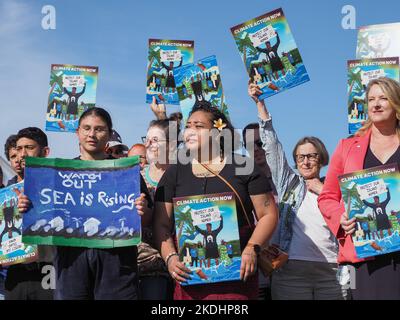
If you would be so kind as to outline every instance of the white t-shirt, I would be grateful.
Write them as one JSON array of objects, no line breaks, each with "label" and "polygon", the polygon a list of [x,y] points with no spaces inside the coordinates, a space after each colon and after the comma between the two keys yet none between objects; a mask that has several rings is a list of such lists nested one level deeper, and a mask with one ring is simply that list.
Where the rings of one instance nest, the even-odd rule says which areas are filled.
[{"label": "white t-shirt", "polygon": [[307,191],[304,199],[298,211],[293,224],[293,236],[289,250],[289,259],[296,260],[302,260],[318,262],[322,262],[337,263],[337,257],[338,247],[336,239],[329,229],[318,207],[317,199],[317,195],[309,191]]}]

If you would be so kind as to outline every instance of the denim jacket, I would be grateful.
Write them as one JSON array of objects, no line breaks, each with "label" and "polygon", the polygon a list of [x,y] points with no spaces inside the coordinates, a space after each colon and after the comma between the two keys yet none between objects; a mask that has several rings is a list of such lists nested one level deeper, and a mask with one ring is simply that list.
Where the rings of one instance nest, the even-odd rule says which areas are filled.
[{"label": "denim jacket", "polygon": [[281,143],[280,143],[272,125],[272,120],[270,116],[270,119],[265,121],[259,118],[260,135],[265,153],[267,162],[270,168],[273,182],[276,188],[278,196],[279,220],[278,227],[275,231],[271,241],[272,244],[277,244],[283,250],[288,253],[293,233],[293,223],[298,210],[304,199],[306,192],[306,187],[305,180],[290,167],[288,163]]}]

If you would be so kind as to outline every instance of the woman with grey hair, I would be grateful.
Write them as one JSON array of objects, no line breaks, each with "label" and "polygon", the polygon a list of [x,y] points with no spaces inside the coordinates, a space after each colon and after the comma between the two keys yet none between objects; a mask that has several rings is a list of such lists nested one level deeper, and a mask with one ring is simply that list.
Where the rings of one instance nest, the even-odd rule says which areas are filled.
[{"label": "woman with grey hair", "polygon": [[289,165],[282,146],[272,125],[272,120],[264,102],[257,98],[262,92],[256,84],[249,83],[248,92],[250,96],[256,103],[259,117],[260,133],[267,162],[271,170],[272,178],[278,194],[279,204],[279,224],[270,243],[277,244],[284,251],[288,252],[289,256],[288,262],[272,274],[272,298],[278,300],[305,299],[309,300],[344,299],[346,295],[336,277],[338,268],[337,261],[337,253],[338,249],[335,237],[330,231],[319,209],[317,200],[323,186],[323,182],[320,177],[320,171],[322,167],[327,165],[329,161],[329,155],[322,141],[315,137],[305,137],[299,140],[293,151],[293,159],[295,163],[296,173]]}]

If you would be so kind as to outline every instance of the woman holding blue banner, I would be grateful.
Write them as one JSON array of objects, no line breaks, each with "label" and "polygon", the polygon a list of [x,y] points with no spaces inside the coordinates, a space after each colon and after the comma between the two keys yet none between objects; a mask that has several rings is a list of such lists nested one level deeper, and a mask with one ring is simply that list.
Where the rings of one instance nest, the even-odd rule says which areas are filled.
[{"label": "woman holding blue banner", "polygon": [[[233,127],[225,115],[216,108],[211,106],[209,102],[203,101],[191,111],[184,133],[185,149],[182,149],[182,155],[188,155],[189,160],[185,163],[179,155],[177,164],[170,165],[158,185],[155,200],[154,223],[154,234],[157,245],[171,275],[176,282],[174,299],[178,300],[237,299],[257,299],[258,293],[258,280],[256,274],[257,255],[261,246],[268,241],[277,223],[277,210],[268,180],[254,164],[254,160],[233,154],[232,150],[236,150]],[[178,251],[175,243],[176,237],[173,230],[175,224],[173,198],[230,192],[235,188],[237,220],[239,227],[241,255],[240,276],[243,281],[237,281],[214,283],[192,286],[183,286],[180,284],[191,277],[191,272],[185,264],[180,261]],[[246,222],[247,213],[251,214],[254,209],[258,222],[255,228]],[[204,278],[204,273],[198,275]],[[249,165],[244,168],[243,163]]]},{"label": "woman holding blue banner", "polygon": [[[345,208],[338,179],[341,175],[388,164],[400,163],[400,83],[386,77],[382,77],[369,82],[366,92],[368,107],[368,119],[354,137],[341,140],[338,145],[333,155],[323,190],[318,199],[320,209],[328,225],[339,241],[339,252],[338,263],[347,267],[342,270],[350,269],[355,270],[355,278],[351,279],[350,285],[352,298],[356,300],[400,299],[400,252],[379,255],[368,259],[357,258],[352,236],[356,228],[356,218],[349,219],[348,213]],[[379,203],[379,199],[375,199],[374,209],[385,210]],[[381,227],[390,227],[389,221],[382,223]]]},{"label": "woman holding blue banner", "polygon": [[[55,261],[57,275],[56,282],[56,299],[67,300],[89,300],[94,299],[98,300],[107,299],[132,300],[138,298],[137,255],[137,246],[132,246],[104,249],[58,246]],[[111,159],[106,153],[105,148],[112,132],[112,121],[108,112],[101,108],[94,107],[84,112],[80,118],[77,132],[80,148],[80,155],[77,159],[84,161],[91,160],[100,160]],[[141,196],[134,201],[138,214],[146,217],[152,214],[148,205],[151,201],[145,183],[141,177]],[[30,205],[30,200],[24,195],[20,195],[18,205],[20,212],[26,212]]]}]

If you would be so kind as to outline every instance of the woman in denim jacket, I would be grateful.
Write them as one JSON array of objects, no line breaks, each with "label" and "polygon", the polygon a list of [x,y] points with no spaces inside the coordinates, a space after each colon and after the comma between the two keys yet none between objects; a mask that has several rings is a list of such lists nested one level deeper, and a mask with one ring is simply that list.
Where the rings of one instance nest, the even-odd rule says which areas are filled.
[{"label": "woman in denim jacket", "polygon": [[337,270],[337,244],[334,236],[330,231],[318,208],[317,197],[322,190],[323,184],[319,176],[321,168],[328,164],[329,156],[324,145],[317,137],[303,137],[296,145],[293,152],[293,156],[298,174],[289,166],[282,146],[272,125],[272,120],[264,102],[257,98],[262,92],[257,85],[250,83],[248,90],[250,96],[256,103],[258,111],[260,128],[260,134],[266,157],[278,195],[279,203],[279,224],[271,242],[280,246],[281,249],[289,253],[289,261],[272,275],[272,298],[279,300],[302,299],[312,300],[325,299],[344,299],[346,295],[336,276]]}]

